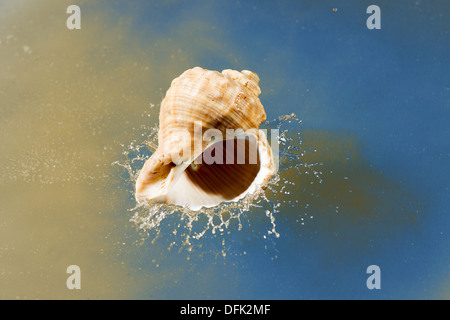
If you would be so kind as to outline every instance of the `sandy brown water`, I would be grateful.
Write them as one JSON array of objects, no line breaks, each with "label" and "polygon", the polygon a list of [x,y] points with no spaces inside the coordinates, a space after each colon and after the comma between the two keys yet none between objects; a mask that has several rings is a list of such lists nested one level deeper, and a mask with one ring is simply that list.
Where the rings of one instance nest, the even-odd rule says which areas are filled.
[{"label": "sandy brown water", "polygon": [[[113,12],[104,12],[101,2],[83,11],[82,30],[71,31],[66,28],[65,21],[68,16],[65,11],[70,1],[21,2],[3,4],[0,28],[0,96],[1,105],[0,168],[0,186],[2,197],[0,232],[0,298],[116,298],[128,296],[128,292],[141,286],[142,280],[132,280],[120,259],[120,248],[124,242],[123,225],[129,218],[119,209],[128,198],[128,192],[120,192],[113,186],[111,174],[116,168],[110,165],[121,151],[121,143],[128,143],[136,132],[132,129],[136,124],[151,121],[159,110],[150,108],[150,102],[158,102],[171,77],[170,72],[160,72],[162,68],[176,72],[190,62],[151,52],[154,46],[176,47],[173,41],[154,37],[150,43],[140,44],[129,34],[128,25]],[[72,264],[81,266],[84,291],[71,291],[66,288],[66,267]]]}]

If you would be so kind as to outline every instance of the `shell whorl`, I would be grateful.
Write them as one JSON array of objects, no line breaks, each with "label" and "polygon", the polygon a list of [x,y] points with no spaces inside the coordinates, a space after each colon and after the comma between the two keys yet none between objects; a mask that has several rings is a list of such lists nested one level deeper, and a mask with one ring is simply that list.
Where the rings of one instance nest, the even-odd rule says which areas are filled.
[{"label": "shell whorl", "polygon": [[181,139],[182,132],[189,132],[190,136],[194,138],[194,122],[201,122],[203,132],[208,129],[218,129],[225,137],[226,129],[241,129],[245,131],[252,128],[259,128],[260,124],[266,119],[265,111],[258,97],[261,92],[258,84],[259,78],[255,73],[248,71],[225,70],[221,73],[196,67],[186,71],[177,78],[173,80],[161,104],[159,120],[161,125],[158,134],[158,144],[164,151],[181,149],[187,142]]}]

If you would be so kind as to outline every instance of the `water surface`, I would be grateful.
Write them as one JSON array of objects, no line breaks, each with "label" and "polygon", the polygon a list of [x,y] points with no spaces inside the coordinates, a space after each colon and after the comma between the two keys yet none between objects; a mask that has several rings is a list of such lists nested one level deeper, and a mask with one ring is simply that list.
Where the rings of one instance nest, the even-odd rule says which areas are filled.
[{"label": "water surface", "polygon": [[[0,299],[293,299],[394,299],[449,298],[449,152],[450,80],[448,75],[450,44],[447,3],[379,3],[382,11],[382,30],[368,30],[365,23],[367,3],[355,1],[309,3],[305,1],[188,2],[104,1],[4,1],[0,1],[0,190]],[[255,199],[194,216],[178,207],[137,207],[133,196],[135,175],[144,161],[154,151],[160,102],[174,77],[196,65],[219,71],[226,68],[255,71],[261,79],[261,99],[268,116],[267,128],[280,126],[283,138],[280,148],[280,170],[268,189]],[[77,3],[82,9],[82,30],[66,29],[66,7]],[[379,264],[382,272],[382,290],[366,289],[366,267]],[[73,263],[81,267],[82,290],[68,290],[66,268]]]}]

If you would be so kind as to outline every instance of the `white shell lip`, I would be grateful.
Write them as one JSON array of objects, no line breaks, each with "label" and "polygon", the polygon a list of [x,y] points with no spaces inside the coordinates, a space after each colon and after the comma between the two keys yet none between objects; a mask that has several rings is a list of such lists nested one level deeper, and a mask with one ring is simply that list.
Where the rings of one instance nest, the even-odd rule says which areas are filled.
[{"label": "white shell lip", "polygon": [[[265,186],[276,171],[272,150],[268,143],[265,133],[261,130],[258,130],[258,134],[248,133],[234,137],[237,139],[244,139],[247,137],[253,137],[256,145],[260,163],[259,170],[256,176],[248,187],[241,193],[231,199],[227,199],[219,194],[211,194],[206,192],[187,179],[185,171],[199,155],[199,153],[189,161],[184,162],[172,168],[166,178],[150,185],[140,192],[136,192],[136,198],[137,202],[151,201],[160,202],[177,205],[188,208],[193,211],[198,211],[204,208],[210,208],[225,202],[236,202],[246,197],[247,195],[255,193]],[[219,141],[213,141],[205,150],[211,145]],[[217,183],[222,183],[218,180]]]}]

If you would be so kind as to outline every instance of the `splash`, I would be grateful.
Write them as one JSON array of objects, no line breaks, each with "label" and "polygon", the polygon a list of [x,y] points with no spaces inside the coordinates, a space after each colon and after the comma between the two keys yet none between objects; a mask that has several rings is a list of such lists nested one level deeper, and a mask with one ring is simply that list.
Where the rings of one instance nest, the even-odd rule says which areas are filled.
[{"label": "splash", "polygon": [[[253,227],[252,233],[260,236],[265,239],[272,238],[279,238],[280,234],[277,230],[276,218],[282,206],[286,204],[292,207],[301,205],[295,195],[290,189],[295,186],[295,181],[289,179],[288,171],[295,169],[299,174],[312,173],[321,184],[320,171],[315,169],[321,163],[306,163],[301,160],[306,152],[314,152],[314,149],[302,150],[301,129],[302,121],[294,114],[280,116],[276,119],[264,122],[260,127],[268,132],[278,132],[279,164],[278,172],[271,178],[266,187],[236,202],[225,202],[212,208],[203,208],[198,211],[193,211],[188,208],[160,203],[141,203],[128,210],[131,215],[130,221],[135,224],[142,236],[141,243],[148,241],[153,243],[158,239],[165,237],[170,249],[174,247],[185,248],[189,251],[194,247],[195,241]],[[157,148],[157,141],[158,125],[151,126],[143,125],[137,129],[142,140],[134,140],[128,145],[122,145],[122,159],[112,163],[122,168],[122,182],[130,192],[130,197],[134,202],[134,186],[140,170],[145,162]],[[225,258],[227,250],[223,249],[221,253]],[[225,238],[222,238],[222,247],[225,248]],[[279,129],[274,131],[269,130],[274,128]],[[254,227],[251,223],[256,220]],[[261,217],[265,220],[261,224]]]}]

